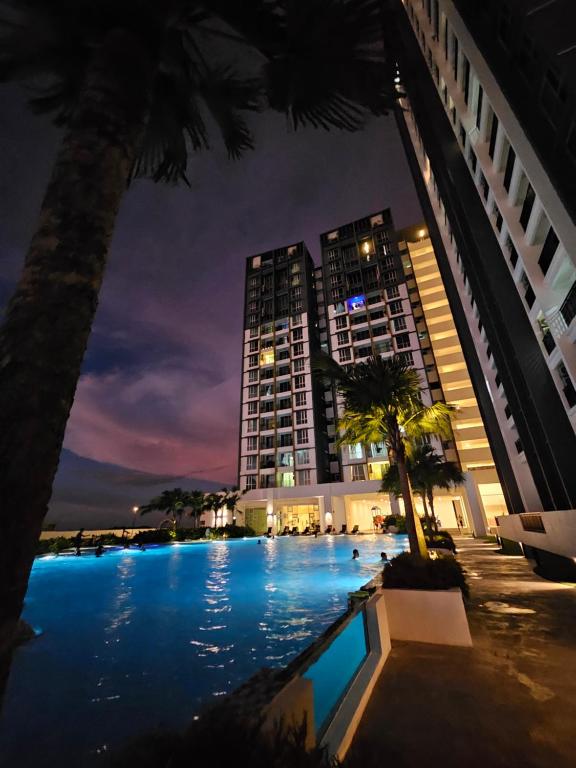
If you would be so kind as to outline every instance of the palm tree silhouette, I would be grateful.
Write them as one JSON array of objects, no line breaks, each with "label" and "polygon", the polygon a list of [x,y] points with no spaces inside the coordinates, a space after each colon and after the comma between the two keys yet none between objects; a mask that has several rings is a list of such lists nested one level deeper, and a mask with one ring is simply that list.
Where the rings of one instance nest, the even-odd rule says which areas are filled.
[{"label": "palm tree silhouette", "polygon": [[245,114],[266,109],[284,114],[294,130],[303,126],[356,131],[370,115],[383,115],[395,104],[396,94],[382,46],[379,0],[254,0],[248,4],[234,0],[50,0],[30,0],[20,4],[3,4],[0,17],[0,81],[22,81],[36,85],[30,105],[35,112],[51,114],[64,133],[41,209],[39,224],[27,253],[24,270],[0,329],[0,640],[0,691],[7,671],[38,538],[50,497],[66,426],[98,300],[118,211],[127,186],[138,176],[169,183],[186,182],[190,156],[220,137],[232,159],[253,147],[253,138]]}]

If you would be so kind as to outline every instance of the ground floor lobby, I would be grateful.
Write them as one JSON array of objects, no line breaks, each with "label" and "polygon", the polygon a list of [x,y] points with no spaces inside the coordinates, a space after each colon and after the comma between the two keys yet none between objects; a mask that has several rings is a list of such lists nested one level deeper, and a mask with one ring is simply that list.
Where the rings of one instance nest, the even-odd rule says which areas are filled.
[{"label": "ground floor lobby", "polygon": [[[256,489],[243,495],[238,505],[241,520],[259,533],[271,532],[276,535],[286,531],[313,532],[317,527],[322,533],[328,530],[339,534],[343,529],[350,532],[356,528],[360,533],[372,533],[380,528],[386,516],[403,514],[403,501],[380,491],[380,481],[372,481],[329,483],[299,487]],[[438,491],[434,497],[434,510],[441,527],[445,529],[483,535],[492,527],[493,517],[490,510],[480,494],[474,492],[474,484],[469,484],[450,491]],[[424,511],[421,499],[415,495],[415,502],[418,513],[423,516]]]}]

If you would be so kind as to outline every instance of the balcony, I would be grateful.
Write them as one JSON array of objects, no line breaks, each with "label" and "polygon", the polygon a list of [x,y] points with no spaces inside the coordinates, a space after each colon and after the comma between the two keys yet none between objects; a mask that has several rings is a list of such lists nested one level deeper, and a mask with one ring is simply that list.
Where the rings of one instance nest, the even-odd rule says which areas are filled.
[{"label": "balcony", "polygon": [[567,328],[576,316],[576,281],[572,286],[567,296],[560,309],[560,312]]},{"label": "balcony", "polygon": [[547,330],[542,337],[542,341],[545,348],[548,354],[551,354],[555,347],[556,347],[556,343],[554,338],[550,330]]}]

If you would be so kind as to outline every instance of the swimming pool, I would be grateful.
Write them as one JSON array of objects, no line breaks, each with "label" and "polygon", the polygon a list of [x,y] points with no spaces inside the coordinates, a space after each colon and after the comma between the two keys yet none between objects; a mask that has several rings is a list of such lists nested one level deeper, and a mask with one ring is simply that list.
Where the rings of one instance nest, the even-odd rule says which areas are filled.
[{"label": "swimming pool", "polygon": [[[137,550],[107,551],[101,559],[90,555],[38,559],[33,568],[24,617],[44,634],[18,650],[10,677],[0,731],[0,753],[9,765],[74,766],[98,764],[100,756],[137,733],[155,727],[185,725],[204,702],[231,691],[263,666],[284,666],[325,630],[346,609],[348,592],[357,589],[380,570],[380,551],[385,550],[389,557],[408,547],[405,536],[352,536],[296,537],[173,545]],[[353,546],[360,550],[359,560],[351,560]]]}]

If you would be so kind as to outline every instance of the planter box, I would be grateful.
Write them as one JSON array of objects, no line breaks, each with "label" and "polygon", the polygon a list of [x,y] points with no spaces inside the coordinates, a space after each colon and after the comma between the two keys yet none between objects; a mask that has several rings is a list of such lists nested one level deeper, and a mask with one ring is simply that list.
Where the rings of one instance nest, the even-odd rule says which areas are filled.
[{"label": "planter box", "polygon": [[448,590],[430,590],[388,589],[382,590],[385,597],[391,639],[470,647],[472,643],[468,622],[460,589],[455,588]]}]

